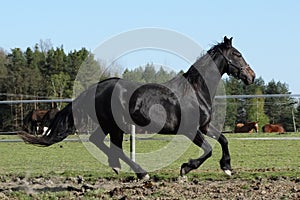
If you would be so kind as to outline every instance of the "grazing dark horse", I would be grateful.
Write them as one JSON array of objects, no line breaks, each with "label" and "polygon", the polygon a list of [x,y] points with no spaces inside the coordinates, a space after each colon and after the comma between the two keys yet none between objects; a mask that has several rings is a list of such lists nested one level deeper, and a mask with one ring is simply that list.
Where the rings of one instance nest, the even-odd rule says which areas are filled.
[{"label": "grazing dark horse", "polygon": [[[89,140],[93,143],[107,155],[109,164],[117,173],[120,168],[120,159],[127,163],[134,171],[139,179],[149,179],[148,173],[139,165],[130,159],[122,150],[123,133],[126,132],[129,124],[134,124],[152,132],[156,132],[162,134],[182,134],[191,140],[194,144],[203,149],[204,153],[199,158],[191,159],[186,163],[182,164],[180,174],[184,175],[194,169],[196,169],[208,158],[212,155],[212,147],[205,138],[204,135],[214,138],[222,145],[222,157],[219,164],[226,174],[231,175],[231,171],[230,156],[228,146],[228,142],[224,135],[213,126],[209,126],[212,116],[212,107],[218,84],[223,74],[226,73],[240,79],[247,85],[252,84],[255,77],[255,73],[245,61],[240,52],[232,46],[232,38],[224,37],[224,41],[214,46],[205,54],[201,57],[184,73],[163,84],[144,84],[136,83],[117,78],[111,78],[100,82],[94,85],[79,95],[73,102],[69,104],[57,114],[45,135],[41,137],[33,136],[24,132],[19,133],[23,140],[28,143],[43,146],[48,146],[61,141],[66,138],[69,134],[74,132],[74,124],[78,129],[84,125],[87,116],[99,124],[98,128],[91,135]],[[110,134],[110,147],[103,142],[107,134]]]},{"label": "grazing dark horse", "polygon": [[38,134],[38,128],[40,124],[41,123],[43,118],[46,114],[49,111],[47,110],[32,110],[26,115],[23,121],[23,130],[30,133],[35,135]]},{"label": "grazing dark horse", "polygon": [[236,133],[252,133],[253,131],[254,130],[257,134],[258,132],[258,122],[247,122],[246,124],[240,123],[236,124],[234,131]]},{"label": "grazing dark horse", "polygon": [[263,132],[268,133],[274,132],[283,133],[285,132],[285,130],[281,124],[267,124],[263,126],[262,129]]}]

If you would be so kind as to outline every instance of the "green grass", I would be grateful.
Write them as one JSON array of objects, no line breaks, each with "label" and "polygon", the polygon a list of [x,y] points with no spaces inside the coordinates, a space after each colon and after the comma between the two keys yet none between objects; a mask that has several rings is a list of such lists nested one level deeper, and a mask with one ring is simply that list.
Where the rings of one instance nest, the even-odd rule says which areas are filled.
[{"label": "green grass", "polygon": [[288,137],[300,137],[300,133],[296,132],[290,132],[282,134],[276,133],[264,133],[260,132],[258,133],[236,133],[226,134],[224,135],[228,138],[246,138],[244,137],[251,138],[256,138],[273,137],[279,138]]},{"label": "green grass", "polygon": [[[0,182],[3,176],[6,181],[15,177],[26,178],[43,176],[44,177],[71,177],[82,176],[91,184],[100,178],[131,180],[136,176],[131,172],[123,172],[119,175],[114,174],[112,170],[107,166],[103,164],[93,157],[86,148],[85,143],[77,142],[63,142],[44,148],[25,144],[22,142],[15,142],[11,143],[0,143]],[[253,137],[300,137],[299,133],[284,134],[286,135],[270,134],[227,134],[232,161],[232,166],[235,172],[231,179],[238,179],[249,180],[265,178],[270,178],[274,180],[282,178],[299,179],[300,173],[300,167],[299,140],[241,140],[236,138]],[[221,156],[221,147],[211,139],[208,139],[213,146],[213,156],[206,161],[199,169],[195,170],[188,174],[189,179],[206,180],[227,180],[228,178],[219,168],[219,160]],[[156,181],[163,180],[177,180],[181,164],[189,159],[198,157],[203,152],[192,143],[184,153],[168,166],[155,171],[150,172],[150,176]],[[75,194],[67,191],[52,192],[47,191],[36,194],[32,196],[23,191],[14,191],[9,193],[9,198],[18,199],[30,199],[34,198],[41,199],[73,199],[77,198]],[[154,152],[171,143],[167,140],[150,140],[144,141],[136,140],[136,151],[139,153]],[[84,199],[97,199],[98,195],[105,191],[99,190],[89,191],[84,194]],[[138,135],[138,137],[151,137],[164,139],[174,137],[163,135]],[[182,138],[179,138],[170,145],[180,148],[182,144]],[[129,141],[124,141],[123,145],[126,152],[129,153]],[[161,162],[161,160],[167,158],[156,157],[152,158],[154,163]],[[17,139],[17,136],[1,136],[0,139]],[[168,157],[173,157],[172,151]],[[71,138],[77,138],[77,136],[71,136]],[[161,196],[159,191],[157,197]],[[128,134],[124,137],[128,139]]]},{"label": "green grass", "polygon": [[40,176],[38,175],[50,176],[53,174],[61,174],[70,175],[78,173],[87,172],[102,172],[99,174],[112,174],[111,170],[100,163],[90,155],[82,143],[76,142],[62,142],[46,148],[38,147],[19,142],[17,143],[0,143],[0,152],[1,156],[0,163],[0,174],[10,174]]},{"label": "green grass", "polygon": [[[87,150],[82,142],[62,142],[49,147],[43,148],[25,144],[21,142],[12,143],[0,143],[0,175],[43,176],[61,175],[68,176],[73,176],[82,175],[96,178],[99,177],[107,177],[118,178],[109,167],[96,160]],[[239,140],[235,138],[252,137],[296,137],[300,135],[297,133],[283,135],[273,134],[227,134],[232,161],[232,166],[237,173],[234,177],[251,178],[259,176],[281,176],[296,177],[300,175],[300,167],[299,140]],[[198,157],[203,152],[192,143],[187,150],[173,162],[170,165],[158,170],[151,172],[151,175],[159,179],[178,177],[181,164],[189,159]],[[225,178],[219,168],[219,160],[221,156],[221,150],[220,145],[216,143],[213,150],[213,156],[206,161],[200,168],[192,172],[189,176],[205,179],[220,179]],[[154,152],[170,143],[166,140],[150,140],[144,141],[136,140],[136,149],[137,153]],[[166,158],[157,157],[153,157],[150,162],[156,163]],[[123,145],[126,152],[129,152],[129,141],[124,141]],[[174,140],[173,147],[180,147],[182,140]],[[120,176],[132,176],[135,174],[128,172],[123,172]],[[11,139],[16,138],[16,136],[1,136],[2,139]],[[155,138],[170,138],[173,136],[168,136],[154,135]],[[172,151],[168,157],[172,158]],[[137,137],[145,137],[143,134]],[[210,138],[209,142],[214,142]],[[144,168],[148,167],[141,164]]]}]

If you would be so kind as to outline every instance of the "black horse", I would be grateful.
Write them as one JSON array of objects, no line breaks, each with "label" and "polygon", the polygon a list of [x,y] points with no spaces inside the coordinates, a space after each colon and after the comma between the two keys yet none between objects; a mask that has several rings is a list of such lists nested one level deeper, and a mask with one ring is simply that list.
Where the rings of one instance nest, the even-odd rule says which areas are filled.
[{"label": "black horse", "polygon": [[[44,146],[48,146],[61,141],[74,131],[74,125],[78,128],[83,127],[88,116],[100,125],[91,135],[89,139],[92,142],[108,156],[109,165],[117,172],[121,168],[120,159],[127,163],[135,172],[138,178],[149,178],[148,173],[139,165],[126,156],[122,149],[123,133],[127,131],[128,124],[134,124],[152,132],[157,132],[163,134],[182,134],[189,138],[196,145],[202,148],[204,152],[199,158],[191,159],[186,163],[182,164],[180,174],[184,175],[194,169],[196,169],[208,158],[212,155],[212,147],[204,137],[204,134],[215,139],[221,144],[223,153],[220,162],[220,166],[226,174],[231,175],[231,170],[230,157],[227,140],[224,135],[210,124],[212,116],[212,107],[218,84],[223,74],[226,73],[240,79],[247,85],[252,84],[255,77],[255,73],[245,61],[240,52],[232,46],[232,38],[224,37],[224,41],[212,47],[207,53],[202,56],[190,67],[188,71],[163,84],[140,84],[117,78],[112,78],[99,82],[82,93],[77,98],[58,113],[48,129],[48,133],[41,137],[36,137],[21,131],[20,135],[26,143]],[[110,147],[103,143],[107,134],[110,134]]]}]

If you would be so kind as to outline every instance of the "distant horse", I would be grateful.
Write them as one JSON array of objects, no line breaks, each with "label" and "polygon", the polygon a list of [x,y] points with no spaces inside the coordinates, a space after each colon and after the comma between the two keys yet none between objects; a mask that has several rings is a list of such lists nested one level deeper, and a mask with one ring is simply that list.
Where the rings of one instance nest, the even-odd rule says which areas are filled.
[{"label": "distant horse", "polygon": [[30,133],[35,135],[43,133],[44,127],[48,127],[58,111],[59,111],[57,107],[55,107],[48,110],[33,110],[28,113],[25,117],[23,121],[23,130]]},{"label": "distant horse", "polygon": [[30,133],[35,135],[38,134],[38,130],[37,132],[38,127],[42,121],[43,118],[48,111],[49,110],[32,110],[26,115],[23,121],[23,130]]},{"label": "distant horse", "polygon": [[262,129],[263,132],[268,133],[274,132],[283,133],[285,132],[285,130],[282,125],[278,124],[267,124],[263,126]]},{"label": "distant horse", "polygon": [[43,117],[41,121],[38,126],[38,131],[37,131],[39,135],[44,134],[50,125],[52,121],[55,117],[56,115],[59,111],[60,110],[56,107],[49,109],[45,115]]},{"label": "distant horse", "polygon": [[236,124],[234,131],[234,133],[253,133],[253,129],[257,134],[258,132],[258,122],[247,122],[246,124],[240,123]]},{"label": "distant horse", "polygon": [[[217,90],[218,84],[221,79],[222,75],[226,73],[236,78],[241,80],[247,85],[252,84],[255,78],[255,74],[237,49],[232,46],[232,38],[224,37],[224,41],[212,47],[207,53],[202,56],[183,74],[178,76],[163,84],[146,84],[136,83],[117,78],[112,78],[99,82],[83,92],[56,115],[49,127],[46,134],[40,137],[31,135],[25,132],[19,132],[20,137],[27,143],[43,146],[48,146],[61,141],[75,131],[74,124],[78,128],[85,126],[85,122],[88,117],[98,124],[98,128],[91,135],[89,140],[107,155],[109,165],[114,171],[118,173],[121,167],[120,158],[131,167],[139,179],[148,179],[149,175],[142,167],[132,160],[123,152],[122,147],[123,135],[128,124],[135,124],[143,127],[149,131],[161,134],[182,134],[191,140],[194,144],[203,149],[204,153],[198,158],[189,160],[188,162],[181,165],[180,174],[184,175],[194,169],[196,169],[208,158],[212,155],[212,147],[203,135],[206,135],[215,139],[222,145],[222,157],[220,161],[220,167],[226,174],[231,175],[231,171],[230,156],[228,146],[228,142],[224,135],[217,130],[214,126],[210,125],[214,99]],[[110,147],[104,143],[104,138],[110,133]]]}]

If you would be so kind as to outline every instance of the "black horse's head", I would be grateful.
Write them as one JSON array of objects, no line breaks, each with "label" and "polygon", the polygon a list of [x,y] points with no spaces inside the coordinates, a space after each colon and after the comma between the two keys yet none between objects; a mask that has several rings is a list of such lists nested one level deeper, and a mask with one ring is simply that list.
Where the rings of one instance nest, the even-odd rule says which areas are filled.
[{"label": "black horse's head", "polygon": [[242,56],[242,55],[237,49],[232,46],[232,36],[229,40],[225,35],[224,40],[224,42],[217,46],[217,52],[219,52],[222,58],[226,63],[225,67],[224,72],[235,77],[235,78],[240,79],[247,85],[251,84],[253,83],[255,78],[255,74],[254,72],[246,62]]}]

